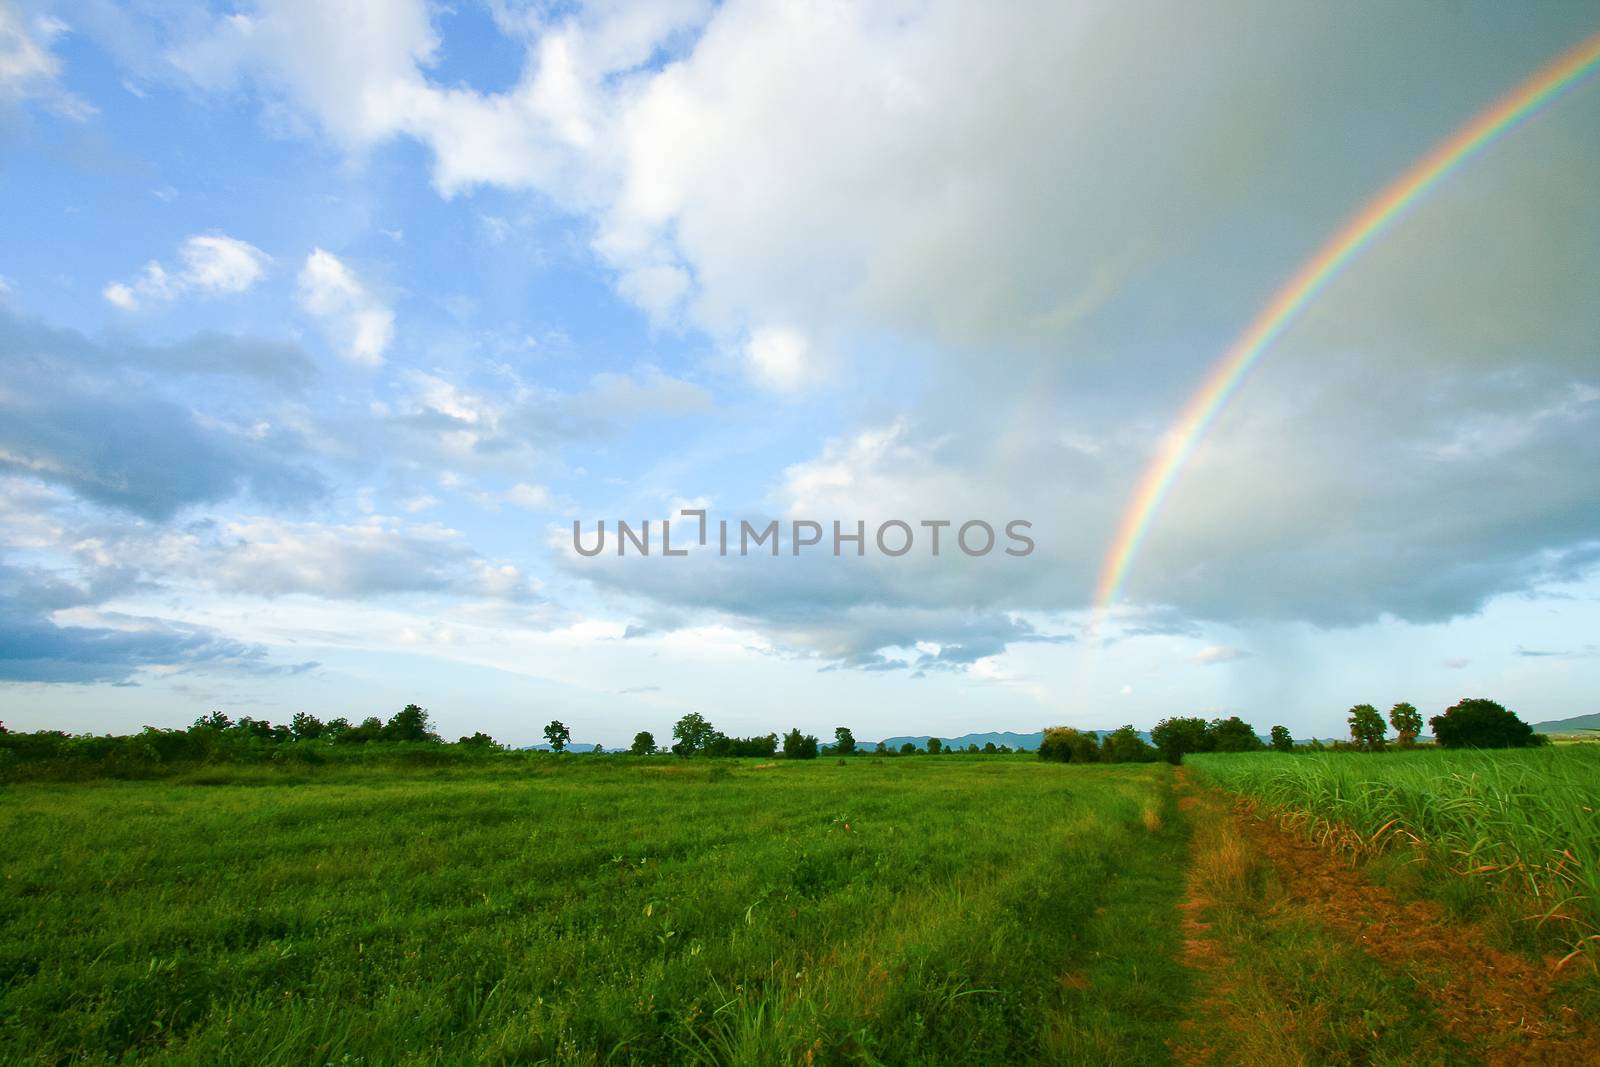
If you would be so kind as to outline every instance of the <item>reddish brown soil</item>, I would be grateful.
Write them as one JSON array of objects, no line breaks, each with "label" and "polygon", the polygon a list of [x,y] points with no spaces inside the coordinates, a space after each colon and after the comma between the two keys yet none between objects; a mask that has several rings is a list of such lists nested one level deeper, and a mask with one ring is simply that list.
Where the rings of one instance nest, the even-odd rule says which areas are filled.
[{"label": "reddish brown soil", "polygon": [[[1230,962],[1222,950],[1220,942],[1211,932],[1212,924],[1204,919],[1213,902],[1204,892],[1195,863],[1191,860],[1186,885],[1185,902],[1178,907],[1182,913],[1183,955],[1185,965],[1205,976],[1204,992],[1187,1019],[1180,1024],[1180,1037],[1171,1044],[1174,1062],[1195,1065],[1209,1063],[1213,1057],[1213,1051],[1205,1046],[1194,1020],[1198,1018],[1216,1019],[1227,1015],[1230,1007],[1221,984],[1223,975]],[[1178,797],[1179,811],[1191,818],[1201,806],[1193,791],[1184,782]]]},{"label": "reddish brown soil", "polygon": [[[1252,813],[1245,803],[1218,806],[1233,819],[1240,834],[1271,863],[1290,900],[1308,909],[1315,919],[1392,970],[1412,976],[1433,998],[1435,1009],[1449,1031],[1468,1041],[1489,1065],[1600,1065],[1600,1027],[1554,1002],[1558,980],[1553,961],[1537,961],[1489,947],[1482,928],[1451,918],[1438,905],[1425,901],[1405,901],[1367,879],[1348,859],[1311,843]],[[1221,951],[1195,942],[1211,943],[1196,917],[1206,903],[1192,895],[1185,907],[1185,954],[1189,963],[1203,971],[1217,966],[1208,956]]]},{"label": "reddish brown soil", "polygon": [[1259,818],[1241,803],[1233,815],[1242,834],[1271,861],[1290,896],[1308,906],[1324,926],[1343,935],[1386,966],[1412,975],[1432,991],[1437,1012],[1451,1031],[1481,1047],[1487,1064],[1600,1064],[1600,1029],[1568,1008],[1551,1007],[1557,983],[1553,961],[1537,961],[1489,947],[1483,929],[1449,917],[1440,906],[1424,900],[1401,901],[1388,890],[1371,882],[1349,861]]}]

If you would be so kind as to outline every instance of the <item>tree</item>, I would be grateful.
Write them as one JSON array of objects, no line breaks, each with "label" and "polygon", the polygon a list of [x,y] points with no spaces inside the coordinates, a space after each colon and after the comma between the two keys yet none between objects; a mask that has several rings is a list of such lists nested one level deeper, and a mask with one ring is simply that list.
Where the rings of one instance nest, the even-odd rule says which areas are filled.
[{"label": "tree", "polygon": [[880,740],[880,741],[876,743],[875,752],[880,755],[887,753],[887,746],[885,742]]},{"label": "tree", "polygon": [[1543,743],[1543,738],[1513,712],[1494,701],[1483,698],[1469,698],[1460,701],[1446,710],[1442,715],[1430,718],[1429,722],[1436,740],[1443,747],[1501,748],[1530,746]]},{"label": "tree", "polygon": [[1038,752],[1039,758],[1047,761],[1080,763],[1095,762],[1099,759],[1099,748],[1094,734],[1063,726],[1045,728]]},{"label": "tree", "polygon": [[272,739],[273,729],[272,724],[267,720],[259,720],[249,716],[243,716],[233,725],[232,730],[249,737],[267,740]]},{"label": "tree", "polygon": [[596,742],[590,751],[590,754],[604,754],[603,744]]},{"label": "tree", "polygon": [[382,739],[396,741],[419,742],[436,742],[440,739],[433,730],[428,712],[416,704],[408,704],[405,708],[395,714],[382,728]]},{"label": "tree", "polygon": [[1153,741],[1163,757],[1170,763],[1178,764],[1186,754],[1209,752],[1213,742],[1205,720],[1197,717],[1169,717],[1158,722],[1151,732]]},{"label": "tree", "polygon": [[544,728],[543,733],[552,750],[558,754],[563,752],[570,741],[570,729],[558,720],[553,720]]},{"label": "tree", "polygon": [[352,726],[347,717],[341,716],[331,720],[324,725],[322,736],[330,740],[336,741],[351,730]]},{"label": "tree", "polygon": [[672,750],[679,755],[688,756],[702,751],[715,734],[715,730],[705,718],[698,713],[691,712],[682,717],[674,727],[673,735],[676,740]]},{"label": "tree", "polygon": [[344,731],[338,735],[337,740],[348,743],[365,743],[382,739],[384,728],[382,720],[375,716],[369,716],[359,724]]},{"label": "tree", "polygon": [[1399,746],[1408,748],[1413,746],[1423,727],[1423,721],[1419,711],[1407,701],[1394,704],[1389,713],[1389,722],[1397,733]]},{"label": "tree", "polygon": [[495,750],[501,747],[493,737],[478,730],[473,735],[461,737],[457,744],[461,746],[471,748],[487,750]]},{"label": "tree", "polygon": [[842,755],[854,754],[856,743],[852,732],[848,727],[836,727],[835,734],[836,739],[833,749],[835,753]]},{"label": "tree", "polygon": [[988,740],[983,747],[983,752],[986,754],[993,754],[997,753],[997,748],[994,742]]},{"label": "tree", "polygon": [[1386,728],[1382,715],[1375,707],[1369,704],[1360,704],[1351,708],[1348,720],[1352,740],[1367,752],[1383,749]]},{"label": "tree", "polygon": [[899,752],[903,755],[912,755],[917,753],[918,749],[914,742],[908,741],[902,744]]},{"label": "tree", "polygon": [[1226,719],[1214,719],[1207,725],[1207,734],[1210,740],[1210,751],[1229,753],[1259,751],[1266,748],[1253,727],[1237,716],[1231,716]]},{"label": "tree", "polygon": [[209,729],[219,731],[229,730],[234,724],[229,716],[218,710],[212,712],[208,715],[200,717],[195,720],[191,730]]},{"label": "tree", "polygon": [[942,750],[942,740],[936,737],[932,737],[928,739],[926,746],[927,752],[931,754],[939,754]]},{"label": "tree", "polygon": [[1107,734],[1101,739],[1100,754],[1101,761],[1113,763],[1136,762],[1153,762],[1157,757],[1159,752],[1143,740],[1132,725],[1129,724]]},{"label": "tree", "polygon": [[298,712],[291,719],[290,730],[296,740],[311,740],[320,737],[326,727],[316,716],[303,712]]},{"label": "tree", "polygon": [[630,754],[637,755],[650,755],[656,753],[657,747],[653,734],[649,731],[641,731],[636,734],[630,749]]},{"label": "tree", "polygon": [[1287,753],[1293,751],[1295,741],[1287,727],[1280,725],[1275,725],[1270,729],[1271,746],[1275,751]]},{"label": "tree", "polygon": [[784,757],[792,759],[815,759],[818,753],[818,742],[816,737],[811,735],[803,735],[799,728],[791,729],[784,737],[783,744]]}]

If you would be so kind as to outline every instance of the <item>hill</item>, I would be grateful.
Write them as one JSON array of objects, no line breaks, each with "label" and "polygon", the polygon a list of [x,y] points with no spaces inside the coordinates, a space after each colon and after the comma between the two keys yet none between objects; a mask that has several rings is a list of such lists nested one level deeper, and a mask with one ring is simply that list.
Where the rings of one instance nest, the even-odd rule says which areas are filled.
[{"label": "hill", "polygon": [[[997,746],[1008,745],[1014,750],[1033,751],[1037,750],[1042,740],[1042,731],[1023,733],[1007,731],[970,733],[954,737],[940,737],[942,745],[948,748],[964,748],[971,743],[981,748],[990,741]],[[886,738],[882,740],[888,750],[895,751],[909,741],[920,749],[925,747],[931,735],[907,735]],[[1112,731],[1106,730],[1087,730],[1083,732],[1103,736]],[[1148,731],[1139,731],[1139,736],[1148,743],[1151,739]],[[868,742],[858,746],[871,749],[875,742]]]},{"label": "hill", "polygon": [[1590,731],[1600,731],[1600,712],[1563,719],[1540,722],[1531,724],[1536,732],[1548,734],[1579,733]]}]

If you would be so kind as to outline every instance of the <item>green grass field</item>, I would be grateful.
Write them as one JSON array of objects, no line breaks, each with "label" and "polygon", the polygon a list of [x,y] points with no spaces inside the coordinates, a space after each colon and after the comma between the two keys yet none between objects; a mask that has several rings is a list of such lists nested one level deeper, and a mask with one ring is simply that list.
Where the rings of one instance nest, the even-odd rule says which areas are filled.
[{"label": "green grass field", "polygon": [[386,767],[218,768],[167,780],[11,784],[0,797],[0,840],[5,840],[0,922],[0,1061],[228,1063],[1159,1062],[1187,992],[1173,917],[1183,884],[1185,836],[1172,811],[1169,767],[1067,767],[1024,758],[755,762],[569,757],[513,759],[435,770]]},{"label": "green grass field", "polygon": [[[1026,756],[744,760],[480,753],[402,747],[329,751],[329,760],[170,766],[147,779],[86,778],[83,766],[41,764],[52,780],[11,780],[0,795],[0,1063],[355,1064],[561,1063],[876,1064],[1443,1063],[1584,1061],[1600,1054],[1600,1032],[1582,1021],[1600,1009],[1590,930],[1599,828],[1592,810],[1600,751],[1569,747],[1519,752],[1202,756],[1177,773],[1165,764],[1057,765]],[[1241,795],[1271,817],[1267,824],[1235,814]],[[1424,914],[1407,902],[1430,897],[1454,906]],[[1466,919],[1499,914],[1504,938]],[[1553,969],[1552,942],[1579,962]],[[1359,870],[1336,858],[1342,847],[1361,853]],[[1527,902],[1560,905],[1541,921]]]}]

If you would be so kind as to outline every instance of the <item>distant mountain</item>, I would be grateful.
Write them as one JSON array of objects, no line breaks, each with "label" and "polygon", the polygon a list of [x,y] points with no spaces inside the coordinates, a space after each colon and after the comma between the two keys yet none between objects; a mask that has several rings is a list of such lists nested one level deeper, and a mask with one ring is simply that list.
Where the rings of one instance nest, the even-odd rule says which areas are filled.
[{"label": "distant mountain", "polygon": [[[971,733],[955,737],[940,737],[942,745],[947,748],[964,748],[970,744],[975,744],[981,749],[986,743],[993,742],[996,746],[1007,745],[1015,750],[1036,751],[1042,740],[1042,732],[1024,733],[1002,731],[996,732]],[[908,736],[886,737],[883,742],[889,751],[898,751],[905,743],[909,742],[924,750],[931,735]],[[872,749],[876,742],[858,743],[858,748]],[[1140,731],[1139,736],[1148,743],[1151,739],[1149,732]],[[1103,737],[1109,730],[1083,731]]]},{"label": "distant mountain", "polygon": [[1588,731],[1600,731],[1600,712],[1565,719],[1540,722],[1531,725],[1536,732],[1548,734],[1557,733],[1574,733]]}]

